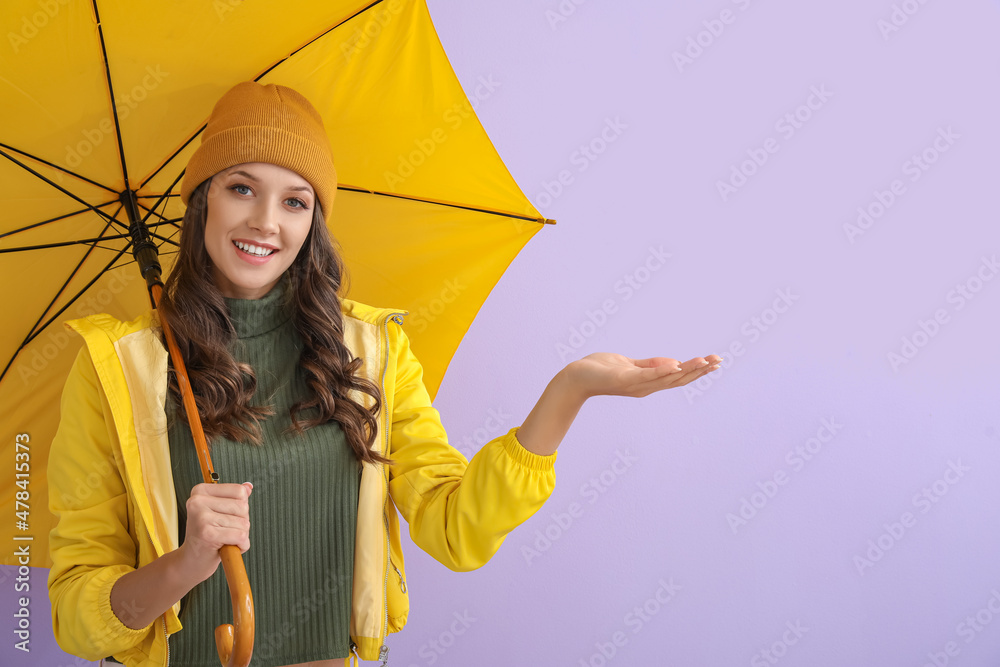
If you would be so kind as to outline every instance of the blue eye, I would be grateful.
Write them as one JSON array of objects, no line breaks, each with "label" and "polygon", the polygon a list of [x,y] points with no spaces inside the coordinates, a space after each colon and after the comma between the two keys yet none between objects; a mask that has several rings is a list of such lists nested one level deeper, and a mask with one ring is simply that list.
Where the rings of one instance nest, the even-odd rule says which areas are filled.
[{"label": "blue eye", "polygon": [[297,204],[294,208],[300,208],[304,210],[308,209],[307,205],[303,200],[296,198],[289,198],[286,202],[296,202]]},{"label": "blue eye", "polygon": [[245,192],[239,192],[240,188],[244,189],[248,191],[250,190],[249,186],[242,184],[235,184],[228,189],[236,191],[240,194],[249,194],[249,192],[243,193]]}]

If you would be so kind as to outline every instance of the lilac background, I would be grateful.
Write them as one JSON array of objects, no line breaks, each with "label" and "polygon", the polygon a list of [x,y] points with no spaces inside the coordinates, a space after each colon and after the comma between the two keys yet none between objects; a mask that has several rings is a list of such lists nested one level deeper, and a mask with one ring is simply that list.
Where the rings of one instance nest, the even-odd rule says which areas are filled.
[{"label": "lilac background", "polygon": [[[726,366],[697,385],[640,398],[597,397],[586,404],[560,448],[557,489],[544,508],[509,538],[489,566],[471,573],[451,573],[404,539],[412,610],[408,627],[390,638],[391,665],[772,665],[995,665],[1000,659],[1000,514],[998,393],[1000,284],[989,267],[1000,253],[997,227],[1000,3],[994,1],[896,2],[915,11],[898,30],[883,36],[878,21],[891,21],[893,2],[802,3],[785,0],[668,4],[520,0],[466,4],[429,0],[430,10],[448,55],[504,161],[536,207],[559,224],[544,228],[519,256],[491,295],[457,353],[436,400],[453,444],[469,454],[523,420],[552,376],[571,360],[598,351],[683,359],[719,353]],[[61,653],[45,653],[44,571],[35,570],[33,651],[28,662],[5,641],[0,654],[16,653],[11,664],[84,665]],[[844,229],[897,178],[906,189],[853,244]],[[716,186],[765,144],[778,149],[725,201]],[[940,127],[958,137],[915,182],[904,164],[933,145]],[[790,137],[775,123],[807,102],[814,87],[831,94]],[[680,69],[673,58],[704,31],[702,53]],[[788,455],[820,434],[827,440],[807,462]],[[890,361],[915,334],[922,347],[894,368]],[[742,525],[732,525],[744,499],[763,505]],[[733,21],[709,41],[706,26],[725,10]],[[645,269],[651,246],[671,255],[656,271]],[[869,565],[858,562],[880,541],[887,550]],[[957,285],[981,289],[959,308]],[[780,290],[792,297],[783,314],[771,310]],[[943,314],[933,337],[921,334],[937,311]],[[578,150],[593,141],[600,154],[587,161]],[[600,145],[609,118],[621,131]],[[820,429],[824,419],[839,425],[833,437]],[[624,290],[626,275],[642,285]],[[0,592],[12,596],[9,577]]]},{"label": "lilac background", "polygon": [[[402,665],[833,665],[918,666],[932,661],[985,666],[1000,662],[1000,616],[977,632],[958,625],[984,608],[1000,585],[999,486],[997,387],[1000,280],[990,280],[960,309],[947,296],[1000,251],[997,227],[1000,3],[990,2],[926,3],[886,40],[877,23],[891,18],[893,2],[562,3],[521,1],[502,3],[430,3],[431,14],[457,74],[471,95],[480,76],[500,83],[476,111],[518,183],[554,225],[542,230],[508,269],[458,351],[436,401],[454,445],[484,440],[522,421],[553,374],[571,360],[597,351],[686,359],[718,352],[729,364],[688,394],[676,389],[641,399],[599,397],[587,402],[560,449],[557,490],[541,512],[513,533],[486,569],[452,574],[406,542],[412,620],[389,654]],[[724,202],[715,184],[771,136],[780,148]],[[907,189],[852,245],[843,227],[898,178]],[[887,357],[941,308],[949,319],[909,362],[892,368]],[[779,470],[787,481],[735,535],[726,518]],[[726,8],[734,20],[681,72],[672,57]],[[939,126],[960,136],[914,183],[903,164],[933,144]],[[833,94],[790,138],[774,126],[806,101],[814,85]],[[583,172],[573,153],[599,135],[608,117],[628,126]],[[797,470],[785,455],[815,437],[824,417],[843,427]],[[854,563],[907,511],[912,524],[870,568]],[[650,245],[673,256],[628,298],[615,288],[626,274],[642,279]],[[748,335],[781,288],[799,297],[767,330]],[[609,298],[618,309],[574,351],[570,336]],[[655,596],[662,578],[680,589],[641,624],[628,615]],[[933,505],[918,495],[944,476],[950,461],[968,468],[955,482]],[[574,179],[557,197],[547,190],[563,169]],[[617,478],[612,467],[620,450],[637,460]],[[616,481],[598,495],[584,486],[602,474]],[[582,509],[564,531],[557,520],[574,502]],[[489,410],[510,414],[503,426],[489,432]],[[534,556],[539,531],[559,536]],[[617,631],[627,640],[608,660],[609,645]],[[466,629],[451,622],[465,611],[477,620]],[[565,21],[549,22],[560,7],[576,9]],[[734,340],[744,344],[742,357],[728,352]],[[785,634],[788,621],[807,630]]]}]

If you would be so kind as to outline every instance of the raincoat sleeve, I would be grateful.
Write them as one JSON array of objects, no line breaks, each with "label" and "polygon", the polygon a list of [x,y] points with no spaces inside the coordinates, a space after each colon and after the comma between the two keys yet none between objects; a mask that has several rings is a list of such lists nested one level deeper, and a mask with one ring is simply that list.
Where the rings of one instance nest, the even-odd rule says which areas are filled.
[{"label": "raincoat sleeve", "polygon": [[412,540],[426,552],[452,570],[465,571],[479,568],[494,555],[509,532],[532,516],[550,496],[555,486],[554,464],[557,454],[542,456],[526,450],[517,440],[517,426],[487,443],[470,461],[449,444],[438,411],[433,407],[422,379],[422,367],[410,348],[408,337],[400,327],[390,327],[390,350],[395,350],[395,379],[391,420],[390,457],[396,462],[390,469],[389,489],[392,499],[407,522]]},{"label": "raincoat sleeve", "polygon": [[99,386],[97,372],[85,345],[75,360],[62,394],[60,423],[50,449],[48,465],[49,507],[58,520],[50,534],[49,546],[52,565],[48,578],[54,634],[58,645],[68,653],[90,660],[97,660],[138,645],[151,628],[135,630],[124,625],[110,608],[110,591],[119,577],[135,569],[137,558],[137,545],[129,533],[128,500],[110,440],[112,417],[106,396]]}]

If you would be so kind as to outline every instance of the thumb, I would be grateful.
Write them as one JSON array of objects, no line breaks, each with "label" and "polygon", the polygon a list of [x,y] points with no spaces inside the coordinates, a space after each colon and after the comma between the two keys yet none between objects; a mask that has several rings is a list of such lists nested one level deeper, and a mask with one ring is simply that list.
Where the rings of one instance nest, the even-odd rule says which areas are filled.
[{"label": "thumb", "polygon": [[253,484],[250,482],[244,482],[243,485],[249,487],[249,493],[252,493],[253,489]]}]

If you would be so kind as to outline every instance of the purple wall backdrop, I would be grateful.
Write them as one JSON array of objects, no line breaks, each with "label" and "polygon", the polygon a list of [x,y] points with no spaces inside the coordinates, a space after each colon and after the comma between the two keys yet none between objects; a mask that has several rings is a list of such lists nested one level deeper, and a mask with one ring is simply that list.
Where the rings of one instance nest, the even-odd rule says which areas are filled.
[{"label": "purple wall backdrop", "polygon": [[683,359],[718,352],[728,363],[691,391],[673,390],[641,399],[599,397],[587,403],[560,449],[557,490],[541,512],[510,536],[492,563],[477,573],[450,573],[410,544],[407,550],[413,619],[390,653],[404,665],[762,665],[1000,665],[1000,538],[996,532],[1000,469],[997,372],[1000,367],[1000,234],[997,230],[1000,2],[782,2],[630,3],[515,0],[507,3],[429,3],[440,37],[470,97],[484,79],[494,84],[477,112],[517,181],[544,214],[559,221],[533,239],[493,292],[454,361],[436,402],[454,443],[485,439],[491,410],[508,415],[503,427],[521,422],[552,375],[573,358],[599,351]]},{"label": "purple wall backdrop", "polygon": [[[569,361],[599,351],[683,359],[715,353],[726,357],[724,368],[691,387],[638,399],[599,397],[586,404],[560,449],[557,490],[544,509],[510,536],[490,565],[473,573],[452,573],[406,542],[411,619],[404,632],[391,638],[390,664],[399,666],[614,665],[993,666],[1000,662],[1000,483],[997,371],[1000,367],[1000,234],[997,230],[1000,2],[983,0],[812,3],[750,0],[675,3],[532,0],[466,4],[430,0],[430,11],[452,63],[512,174],[545,216],[559,220],[532,240],[495,289],[456,355],[436,401],[453,443],[468,454],[523,420],[552,376]],[[3,664],[83,666],[51,646],[38,646],[26,662],[7,634]],[[7,569],[0,595],[12,596]]]}]

